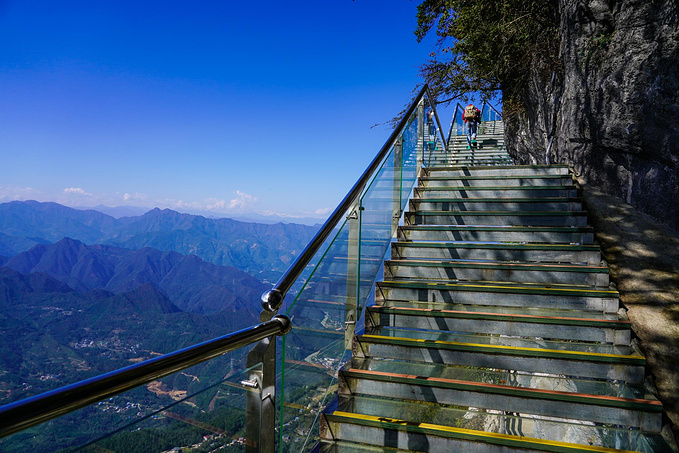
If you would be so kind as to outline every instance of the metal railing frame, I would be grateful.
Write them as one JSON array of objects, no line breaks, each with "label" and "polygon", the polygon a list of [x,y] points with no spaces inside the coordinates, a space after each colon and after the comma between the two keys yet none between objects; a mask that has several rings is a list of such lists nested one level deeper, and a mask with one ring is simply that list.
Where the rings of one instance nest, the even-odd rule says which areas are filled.
[{"label": "metal railing frame", "polygon": [[[361,211],[360,200],[364,191],[393,147],[397,147],[401,136],[415,110],[419,108],[418,119],[424,120],[423,101],[426,95],[439,128],[435,133],[441,135],[442,142],[447,144],[432,96],[427,85],[424,85],[383,146],[347,194],[334,210],[320,229],[272,288],[262,295],[261,302],[263,310],[260,315],[263,320],[278,312],[283,303],[285,296],[307,266],[348,212],[350,217],[354,216],[358,219]],[[275,399],[271,397],[264,401],[259,401],[255,395],[248,393],[248,416],[253,416],[252,420],[262,420],[262,426],[271,426],[270,432],[265,434],[260,433],[259,440],[266,441],[266,445],[247,445],[245,450],[249,453],[260,451],[273,452],[275,448]],[[274,343],[255,348],[248,357],[248,365],[261,362],[266,382],[266,395],[274,395],[275,386],[275,342],[270,343]],[[352,287],[348,292],[348,296],[345,324],[345,342],[352,336],[359,315],[358,310],[357,299]],[[353,221],[352,235],[355,235],[359,221]],[[354,282],[348,282],[349,285],[358,285],[358,279]],[[423,130],[422,125],[418,125],[418,131]],[[255,424],[247,422],[248,426]],[[257,378],[253,373],[252,379]],[[353,275],[357,275],[355,269]]]},{"label": "metal railing frame", "polygon": [[[488,102],[484,102],[481,111],[481,116],[483,119],[483,115],[486,110],[486,107],[488,107],[492,110],[497,114],[499,118],[502,118],[502,113],[500,112]],[[495,125],[496,127],[495,121],[493,125],[493,129],[492,133],[495,133]],[[487,133],[487,132],[484,128],[484,132]]]},{"label": "metal railing frame", "polygon": [[456,119],[459,111],[464,112],[464,107],[458,102],[455,107],[454,113],[451,122],[448,135],[448,145],[452,139],[453,135],[453,128],[456,123]]},{"label": "metal railing frame", "polygon": [[482,111],[482,116],[485,109],[486,107],[490,107],[501,119],[502,117],[502,113],[500,112],[488,102],[484,102],[484,104],[481,113]]}]

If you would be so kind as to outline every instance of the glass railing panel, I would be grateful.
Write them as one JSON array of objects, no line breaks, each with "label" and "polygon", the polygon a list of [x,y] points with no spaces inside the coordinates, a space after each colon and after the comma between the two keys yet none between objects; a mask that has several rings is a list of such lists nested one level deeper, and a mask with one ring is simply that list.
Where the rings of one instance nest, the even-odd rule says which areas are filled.
[{"label": "glass railing panel", "polygon": [[446,144],[439,120],[436,116],[434,107],[430,103],[428,98],[424,98],[424,108],[426,113],[425,118],[423,149],[424,153],[423,160],[423,166],[439,166],[447,164],[447,155],[445,151]]},{"label": "glass railing panel", "polygon": [[279,394],[278,452],[309,451],[316,445],[319,434],[319,418],[321,410],[337,396],[337,371],[348,360],[354,331],[364,328],[362,315],[365,305],[374,301],[374,281],[383,275],[384,258],[387,253],[402,212],[406,207],[424,156],[423,150],[431,143],[432,148],[441,147],[440,131],[427,122],[427,110],[423,102],[406,122],[406,126],[346,216],[342,224],[321,248],[303,274],[304,280],[294,298],[286,297],[285,314],[291,318],[293,328],[281,341],[281,374]]},{"label": "glass railing panel", "polygon": [[464,119],[463,120],[464,110],[463,108],[458,102],[455,107],[453,117],[451,121],[448,138],[448,150],[452,153],[457,152],[467,144],[462,137],[466,134]]},{"label": "glass railing panel", "polygon": [[401,175],[401,181],[400,206],[402,211],[406,209],[410,194],[417,180],[418,164],[418,156],[420,155],[417,137],[417,120],[413,117],[408,124],[401,137],[402,156],[400,169]]},{"label": "glass railing panel", "polygon": [[435,154],[437,139],[439,134],[436,125],[436,119],[434,113],[434,111],[427,97],[423,101],[425,114],[423,124],[424,122],[423,139],[424,161],[424,166],[431,166],[432,162],[435,158]]},{"label": "glass railing panel", "polygon": [[453,124],[455,128],[455,130],[452,135],[465,135],[466,133],[464,126],[464,110],[459,103],[455,108],[455,120]]},{"label": "glass railing panel", "polygon": [[361,201],[359,256],[359,307],[364,307],[372,291],[372,288],[382,266],[386,251],[391,241],[396,224],[394,220],[400,217],[401,206],[402,178],[400,163],[402,153],[393,148],[373,180],[362,196]]},{"label": "glass railing panel", "polygon": [[0,440],[0,452],[101,452],[148,453],[187,449],[194,451],[213,451],[221,447],[228,447],[228,451],[245,451],[245,401],[247,392],[252,390],[240,382],[247,380],[248,370],[242,370],[247,347],[113,397]]},{"label": "glass railing panel", "polygon": [[355,298],[357,280],[358,256],[349,252],[358,243],[358,212],[352,211],[326,246],[321,248],[323,252],[296,297],[284,310],[291,319],[293,328],[281,341],[281,374],[279,394],[278,447],[280,452],[305,451],[313,447],[318,436],[318,418],[321,410],[336,390],[336,370],[340,367],[345,351],[345,324],[347,313],[347,298]]},{"label": "glass railing panel", "polygon": [[488,104],[484,103],[483,107],[482,116],[482,122],[492,122],[502,120],[501,115],[498,111]]}]

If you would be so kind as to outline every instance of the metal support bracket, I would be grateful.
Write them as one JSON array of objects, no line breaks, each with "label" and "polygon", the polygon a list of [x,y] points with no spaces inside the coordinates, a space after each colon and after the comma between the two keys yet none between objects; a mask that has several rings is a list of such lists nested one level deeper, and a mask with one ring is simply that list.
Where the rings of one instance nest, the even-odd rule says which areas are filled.
[{"label": "metal support bracket", "polygon": [[276,336],[262,339],[248,354],[246,365],[249,369],[248,379],[240,383],[251,389],[246,396],[246,453],[260,452],[273,453],[275,449],[275,405],[274,401],[275,391],[276,359],[275,348]]}]

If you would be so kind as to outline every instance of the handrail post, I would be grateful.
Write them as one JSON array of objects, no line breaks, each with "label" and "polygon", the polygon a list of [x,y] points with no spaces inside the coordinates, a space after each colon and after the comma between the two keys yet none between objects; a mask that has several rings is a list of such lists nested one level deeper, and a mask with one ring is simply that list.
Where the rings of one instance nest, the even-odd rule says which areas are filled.
[{"label": "handrail post", "polygon": [[393,201],[392,214],[392,225],[391,234],[394,238],[400,220],[402,205],[403,181],[403,140],[400,136],[394,145],[394,161],[393,165],[394,169],[393,180],[393,188],[392,197]]},{"label": "handrail post", "polygon": [[[269,350],[273,350],[275,359],[275,343],[266,338],[262,340],[248,353],[246,365],[249,369],[247,381],[242,382],[246,387],[246,452],[251,453],[274,451],[275,442],[269,442],[269,437],[275,437],[266,434],[269,426],[274,428],[275,419],[269,424],[264,415],[266,411],[265,402],[262,396],[268,385],[265,381],[271,373],[269,359]],[[273,365],[275,377],[275,361]]]},{"label": "handrail post", "polygon": [[351,210],[347,219],[349,224],[348,237],[347,264],[346,296],[345,311],[345,349],[351,351],[355,329],[358,318],[358,300],[360,293],[360,247],[361,237],[362,205],[360,198]]},{"label": "handrail post", "polygon": [[436,134],[434,127],[434,108],[431,101],[431,99],[428,95],[424,98],[425,100],[424,129],[423,133],[424,137],[424,145],[425,152],[428,152],[428,156],[426,165],[427,167],[431,166],[432,155],[435,150]]},{"label": "handrail post", "polygon": [[[276,337],[272,336],[260,340],[247,356],[246,365],[249,370],[247,381],[241,382],[247,387],[246,402],[246,453],[252,453],[262,452],[267,453],[275,453],[275,410],[276,382]],[[264,308],[260,314],[260,322],[265,322],[271,319],[282,303],[282,298],[279,293],[270,290],[262,296],[262,304]]]},{"label": "handrail post", "polygon": [[485,121],[483,121],[483,116],[486,109],[487,102],[486,104],[485,100],[482,105],[481,113],[480,117],[481,121],[478,128],[478,134],[486,133],[486,128]]},{"label": "handrail post", "polygon": [[417,123],[417,140],[416,149],[417,157],[417,166],[418,174],[421,167],[425,165],[424,133],[424,100],[422,99],[418,104],[416,109]]}]

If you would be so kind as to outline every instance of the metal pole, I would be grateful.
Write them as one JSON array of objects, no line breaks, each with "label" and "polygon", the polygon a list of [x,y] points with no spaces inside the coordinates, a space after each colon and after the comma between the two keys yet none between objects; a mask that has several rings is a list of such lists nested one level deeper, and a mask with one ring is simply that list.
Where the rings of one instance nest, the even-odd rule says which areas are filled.
[{"label": "metal pole", "polygon": [[394,145],[394,162],[393,189],[392,196],[393,200],[392,215],[392,226],[391,233],[393,237],[397,229],[400,217],[402,207],[403,179],[403,140],[401,136]]},{"label": "metal pole", "polygon": [[421,100],[417,107],[417,146],[416,150],[417,154],[417,174],[419,175],[421,167],[422,167],[424,158],[424,123],[425,125],[424,116],[424,104]]},{"label": "metal pole", "polygon": [[351,350],[358,315],[357,311],[358,303],[360,275],[359,276],[360,244],[361,214],[362,208],[360,200],[358,204],[359,205],[355,206],[348,218],[349,228],[347,259],[346,303],[345,306],[345,349]]},{"label": "metal pole", "polygon": [[[275,410],[276,382],[276,339],[274,335],[261,340],[247,355],[246,365],[249,370],[248,380],[241,382],[249,388],[246,397],[246,453],[252,453],[260,452],[275,453]],[[260,314],[260,322],[266,322],[274,317],[272,312],[265,309]],[[290,327],[284,334],[290,331]]]}]

